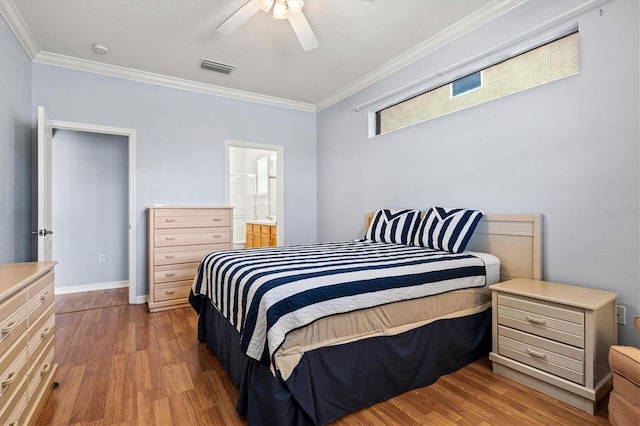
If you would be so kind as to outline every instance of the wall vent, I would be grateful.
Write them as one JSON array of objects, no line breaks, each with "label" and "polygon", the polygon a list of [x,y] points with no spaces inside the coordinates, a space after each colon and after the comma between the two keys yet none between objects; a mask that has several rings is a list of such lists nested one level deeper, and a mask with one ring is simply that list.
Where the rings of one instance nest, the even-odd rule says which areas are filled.
[{"label": "wall vent", "polygon": [[232,65],[225,64],[213,61],[206,59],[201,59],[200,68],[204,69],[225,74],[230,74],[236,67]]}]

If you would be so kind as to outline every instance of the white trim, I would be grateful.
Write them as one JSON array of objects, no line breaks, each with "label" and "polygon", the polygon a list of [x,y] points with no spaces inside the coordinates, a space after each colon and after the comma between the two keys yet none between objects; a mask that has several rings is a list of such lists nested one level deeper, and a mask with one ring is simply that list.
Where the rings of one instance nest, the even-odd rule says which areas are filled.
[{"label": "white trim", "polygon": [[396,58],[330,96],[320,101],[315,107],[318,112],[346,98],[418,60],[476,29],[486,24],[492,20],[526,3],[529,0],[496,0],[472,14],[459,21]]},{"label": "white trim", "polygon": [[132,129],[89,124],[71,122],[56,120],[49,120],[52,128],[57,129],[88,132],[121,136],[127,137],[129,150],[128,161],[128,190],[129,194],[128,205],[129,236],[128,241],[129,258],[128,262],[129,266],[128,269],[129,303],[133,304],[138,303],[136,298],[137,288],[136,235],[136,134],[136,130]]},{"label": "white trim", "polygon": [[56,282],[55,291],[56,295],[70,294],[74,293],[94,291],[105,290],[120,288],[124,288],[129,286],[129,281],[115,281],[113,282],[98,283],[68,286],[60,286]]},{"label": "white trim", "polygon": [[0,13],[11,29],[27,54],[32,61],[40,50],[40,49],[35,39],[30,31],[12,0],[8,1],[0,0]]},{"label": "white trim", "polygon": [[[496,0],[396,58],[348,85],[315,104],[274,97],[177,78],[65,56],[48,52],[42,52],[18,11],[13,0],[0,0],[0,13],[8,24],[31,59],[35,62],[127,79],[131,80],[251,102],[309,112],[317,113],[339,102],[468,33],[527,2],[529,0]],[[589,0],[575,8],[536,27],[534,31],[543,31],[545,27],[550,27],[574,18],[592,9],[613,0]],[[360,109],[367,108],[361,105]]]},{"label": "white trim", "polygon": [[284,191],[284,147],[279,145],[274,145],[232,140],[225,140],[225,205],[230,207],[229,192],[229,172],[230,168],[229,147],[234,147],[263,150],[274,151],[277,153],[277,222],[276,231],[277,245],[285,245],[284,230],[285,230]]},{"label": "white trim", "polygon": [[316,112],[316,107],[312,104],[230,88],[174,77],[113,65],[86,60],[48,52],[39,52],[33,60],[34,62],[120,78],[140,82],[201,93],[250,102],[308,112]]},{"label": "white trim", "polygon": [[464,76],[534,48],[577,30],[578,26],[577,18],[585,12],[613,0],[591,0],[586,3],[509,39],[492,48],[407,84],[399,88],[370,100],[354,107],[354,111],[358,112],[362,110],[379,110]]},{"label": "white trim", "polygon": [[39,63],[105,75],[169,87],[273,106],[308,112],[316,113],[344,99],[467,33],[485,24],[495,18],[527,2],[529,0],[496,0],[398,57],[360,79],[322,100],[317,104],[313,104],[275,97],[183,79],[112,65],[41,51],[14,4],[14,0],[1,0],[0,11],[33,61]]}]

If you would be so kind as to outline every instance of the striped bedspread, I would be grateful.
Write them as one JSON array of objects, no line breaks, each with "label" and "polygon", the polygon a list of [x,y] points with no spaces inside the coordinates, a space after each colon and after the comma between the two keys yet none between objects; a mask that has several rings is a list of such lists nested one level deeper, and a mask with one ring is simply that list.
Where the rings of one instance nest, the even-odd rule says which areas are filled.
[{"label": "striped bedspread", "polygon": [[319,318],[394,302],[442,293],[465,288],[485,286],[485,266],[481,259],[466,253],[453,254],[420,247],[365,241],[346,241],[342,242],[225,251],[208,254],[202,261],[192,287],[192,294],[206,296],[240,333],[242,350],[248,356],[269,365],[273,355],[283,342],[288,332],[311,323]]}]

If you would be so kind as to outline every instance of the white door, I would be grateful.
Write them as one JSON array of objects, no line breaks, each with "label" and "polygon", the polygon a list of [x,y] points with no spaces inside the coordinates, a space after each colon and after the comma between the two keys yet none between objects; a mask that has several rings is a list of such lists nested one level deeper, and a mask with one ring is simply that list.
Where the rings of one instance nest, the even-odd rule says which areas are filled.
[{"label": "white door", "polygon": [[38,238],[38,261],[52,261],[52,196],[52,140],[53,136],[52,127],[44,107],[38,105],[38,228],[37,232]]}]

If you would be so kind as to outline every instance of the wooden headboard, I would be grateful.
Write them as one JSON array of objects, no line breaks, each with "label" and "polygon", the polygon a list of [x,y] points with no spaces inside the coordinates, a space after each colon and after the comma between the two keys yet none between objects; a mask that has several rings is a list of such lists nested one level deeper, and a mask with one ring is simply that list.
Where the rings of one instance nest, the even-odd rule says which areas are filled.
[{"label": "wooden headboard", "polygon": [[[537,279],[542,279],[542,214],[489,214],[482,217],[468,245],[466,250],[490,253],[501,259],[501,281],[519,277]],[[367,229],[375,213],[367,213],[365,220],[365,229]]]}]

